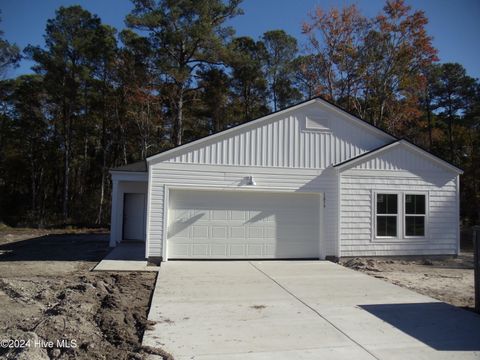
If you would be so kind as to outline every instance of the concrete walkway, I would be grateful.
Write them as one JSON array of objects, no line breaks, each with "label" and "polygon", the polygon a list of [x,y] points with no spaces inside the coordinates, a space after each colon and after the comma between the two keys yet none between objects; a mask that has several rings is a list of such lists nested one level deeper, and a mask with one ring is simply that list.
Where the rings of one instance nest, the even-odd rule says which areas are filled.
[{"label": "concrete walkway", "polygon": [[96,271],[159,271],[159,266],[151,266],[147,265],[147,261],[145,258],[145,243],[137,242],[122,242],[108,253],[105,258],[98,263],[93,270]]},{"label": "concrete walkway", "polygon": [[437,301],[433,299],[329,262],[317,261],[293,261],[211,262],[173,261],[162,264],[148,319],[157,322],[153,329],[145,332],[143,344],[164,349],[174,355],[175,359],[220,360],[346,359],[399,359],[480,359],[480,316]]}]

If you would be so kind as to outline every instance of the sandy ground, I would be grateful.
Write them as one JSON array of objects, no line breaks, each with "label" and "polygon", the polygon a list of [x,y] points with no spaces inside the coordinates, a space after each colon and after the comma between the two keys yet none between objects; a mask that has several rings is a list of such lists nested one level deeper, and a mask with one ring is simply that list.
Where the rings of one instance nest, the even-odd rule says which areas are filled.
[{"label": "sandy ground", "polygon": [[446,258],[442,259],[434,257],[418,259],[396,259],[374,258],[358,258],[341,260],[341,264],[350,268],[364,272],[370,275],[434,298],[453,305],[469,309],[473,309],[474,305],[474,286],[473,253],[465,252],[460,254],[457,258]]},{"label": "sandy ground", "polygon": [[[147,314],[155,282],[156,273],[110,273],[90,271],[108,251],[107,233],[97,230],[59,230],[1,229],[0,237],[0,340],[30,340],[30,347],[0,348],[0,358],[26,360],[51,359],[143,359],[149,354],[156,354],[168,360],[168,355],[157,349],[141,347],[144,330],[148,327]],[[358,258],[342,261],[343,265],[457,306],[470,308],[474,306],[473,269],[473,254],[465,252],[457,258],[442,259],[432,258],[410,260],[402,259]],[[45,342],[52,341],[53,346]]]},{"label": "sandy ground", "polygon": [[156,277],[156,273],[103,273],[90,271],[108,251],[107,234],[101,231],[81,230],[19,230],[7,229],[0,232],[0,340],[24,340],[14,348],[0,347],[0,359],[142,359],[152,353],[167,357],[161,350],[141,347],[144,330],[148,327],[147,314]]}]

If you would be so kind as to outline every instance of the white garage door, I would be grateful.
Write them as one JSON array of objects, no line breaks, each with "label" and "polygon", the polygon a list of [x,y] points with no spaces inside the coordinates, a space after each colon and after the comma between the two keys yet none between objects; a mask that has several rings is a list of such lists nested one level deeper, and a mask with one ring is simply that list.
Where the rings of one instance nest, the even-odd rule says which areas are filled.
[{"label": "white garage door", "polygon": [[320,196],[313,194],[288,194],[248,192],[171,190],[168,219],[167,252],[169,258],[291,258],[319,258]]}]

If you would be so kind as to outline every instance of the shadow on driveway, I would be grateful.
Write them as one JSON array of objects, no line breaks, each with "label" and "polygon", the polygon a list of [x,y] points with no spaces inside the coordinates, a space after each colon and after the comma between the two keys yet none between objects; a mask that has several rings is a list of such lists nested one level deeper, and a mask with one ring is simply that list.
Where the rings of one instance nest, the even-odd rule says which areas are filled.
[{"label": "shadow on driveway", "polygon": [[108,244],[108,234],[76,233],[78,234],[54,234],[46,235],[0,244],[0,262],[15,261],[97,261],[103,258],[109,249]]},{"label": "shadow on driveway", "polygon": [[405,333],[413,337],[427,345],[437,350],[444,351],[480,351],[480,315],[440,302],[433,302],[429,303],[380,304],[370,305],[360,305],[359,307],[388,323]]}]

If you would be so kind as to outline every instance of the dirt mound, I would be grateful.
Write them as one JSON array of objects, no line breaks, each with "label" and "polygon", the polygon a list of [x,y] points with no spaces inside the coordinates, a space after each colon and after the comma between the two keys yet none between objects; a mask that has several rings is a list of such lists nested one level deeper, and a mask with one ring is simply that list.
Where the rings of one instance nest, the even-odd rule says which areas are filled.
[{"label": "dirt mound", "polygon": [[111,359],[142,359],[147,354],[166,355],[162,352],[154,349],[141,347],[141,341],[145,330],[149,325],[147,319],[148,305],[155,275],[138,273],[122,274],[89,273],[68,279],[59,279],[55,282],[23,281],[1,279],[0,288],[12,301],[38,307],[41,311],[41,316],[22,319],[18,325],[6,329],[12,339],[52,341],[55,345],[46,348],[31,346],[25,349],[11,349],[0,354],[5,358],[16,359],[23,355],[25,359],[104,359],[107,353]]},{"label": "dirt mound", "polygon": [[366,271],[377,272],[381,271],[377,268],[375,261],[371,259],[359,258],[348,259],[347,261],[342,263],[342,265],[355,270]]},{"label": "dirt mound", "polygon": [[94,234],[50,235],[31,238],[21,233],[21,239],[4,241],[0,234],[0,250],[13,250],[13,255],[0,254],[0,332],[3,338],[19,341],[30,341],[30,346],[10,348],[0,348],[0,359],[25,359],[32,360],[55,359],[144,359],[150,354],[158,355],[162,358],[169,359],[169,355],[158,349],[141,346],[144,330],[150,326],[147,320],[149,305],[155,282],[155,273],[106,273],[90,271],[108,250],[108,242]]},{"label": "dirt mound", "polygon": [[0,280],[0,289],[13,301],[37,307],[42,314],[38,317],[24,318],[10,326],[7,331],[12,339],[53,342],[54,346],[45,348],[32,346],[21,351],[17,349],[1,352],[0,355],[6,358],[16,359],[23,355],[25,359],[104,359],[107,353],[111,359],[143,359],[145,355],[153,353],[165,356],[163,352],[149,348],[142,348],[141,343],[143,333],[148,326],[147,317],[148,305],[155,275],[142,273],[117,274],[97,273],[89,273],[68,279],[59,279],[55,282],[49,281],[42,282],[38,281]]}]

